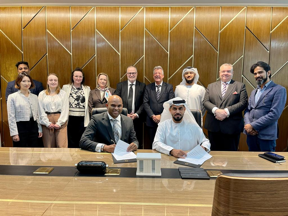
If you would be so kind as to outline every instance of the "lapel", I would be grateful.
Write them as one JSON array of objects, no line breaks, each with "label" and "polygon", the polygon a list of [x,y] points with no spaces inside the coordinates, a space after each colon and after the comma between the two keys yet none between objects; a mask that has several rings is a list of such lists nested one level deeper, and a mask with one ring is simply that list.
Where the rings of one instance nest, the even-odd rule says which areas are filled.
[{"label": "lapel", "polygon": [[[257,107],[260,103],[263,99],[264,101],[264,99],[268,93],[272,90],[275,85],[273,81],[271,81],[271,83],[269,85],[264,91],[257,102],[257,104],[255,104],[255,107]],[[254,104],[255,102],[255,96],[254,98]],[[256,95],[256,90],[255,93]]]},{"label": "lapel", "polygon": [[123,114],[120,114],[121,118],[121,130],[122,132],[121,136],[121,140],[125,140],[126,128],[128,127],[123,127],[124,124],[125,126],[124,121],[124,119],[122,115]]},{"label": "lapel", "polygon": [[97,88],[93,91],[95,91],[95,95],[98,100],[99,98],[99,101],[101,101],[101,97],[100,90],[98,90]]},{"label": "lapel", "polygon": [[[223,99],[222,100],[221,104],[226,100],[228,99],[226,98],[229,98],[231,94],[235,91],[236,85],[234,80],[231,80],[230,85],[229,83],[228,88],[225,94]],[[221,86],[221,81],[220,84]],[[221,90],[221,87],[220,88]]]},{"label": "lapel", "polygon": [[128,80],[124,82],[123,83],[122,90],[121,90],[123,94],[122,93],[123,97],[122,99],[123,101],[123,107],[128,107]]},{"label": "lapel", "polygon": [[222,101],[222,97],[221,86],[221,81],[217,81],[219,82],[216,82],[216,86],[214,87],[216,87],[215,92],[217,93],[217,97],[219,97],[219,101]]},{"label": "lapel", "polygon": [[[161,88],[160,96],[159,97],[159,101],[160,101],[163,94],[163,92],[167,91],[166,90],[166,86],[167,87],[165,82],[163,82]],[[157,97],[156,98],[157,100]]]},{"label": "lapel", "polygon": [[115,140],[112,127],[107,113],[106,111],[105,114],[103,116],[102,121],[103,119],[103,124],[107,131],[109,135],[111,140],[115,141]]},{"label": "lapel", "polygon": [[152,95],[148,95],[151,97],[151,96],[155,98],[155,101],[157,101],[156,89],[155,85],[157,84],[155,82],[151,84],[151,89]]}]

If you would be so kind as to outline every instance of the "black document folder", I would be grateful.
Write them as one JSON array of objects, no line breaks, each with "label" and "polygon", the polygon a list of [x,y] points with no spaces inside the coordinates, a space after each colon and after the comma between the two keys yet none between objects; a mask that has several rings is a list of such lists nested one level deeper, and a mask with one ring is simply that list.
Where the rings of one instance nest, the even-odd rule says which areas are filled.
[{"label": "black document folder", "polygon": [[116,160],[114,156],[111,154],[113,159],[113,163],[115,164],[124,163],[130,163],[137,162],[137,161],[136,157],[135,159],[121,160]]},{"label": "black document folder", "polygon": [[277,160],[273,158],[267,156],[263,154],[259,154],[258,156],[265,159],[270,161],[274,163],[283,163],[287,161],[285,160]]},{"label": "black document folder", "polygon": [[201,166],[202,165],[198,165],[190,163],[177,160],[173,162],[176,164],[192,167],[195,168],[200,168]]},{"label": "black document folder", "polygon": [[209,180],[210,178],[206,171],[202,168],[193,168],[179,167],[178,169],[180,173],[181,178],[184,179],[204,179]]}]

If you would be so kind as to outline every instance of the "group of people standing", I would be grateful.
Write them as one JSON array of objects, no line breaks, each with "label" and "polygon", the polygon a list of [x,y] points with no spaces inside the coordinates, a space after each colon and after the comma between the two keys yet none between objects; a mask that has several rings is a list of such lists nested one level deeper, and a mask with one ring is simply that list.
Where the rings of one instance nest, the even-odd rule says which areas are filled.
[{"label": "group of people standing", "polygon": [[[10,132],[15,147],[39,147],[39,138],[43,137],[44,147],[79,147],[79,142],[88,124],[90,133],[97,141],[97,133],[92,132],[95,127],[89,124],[93,107],[94,108],[107,107],[109,112],[105,118],[113,116],[113,112],[118,113],[115,103],[106,104],[110,101],[119,100],[128,111],[127,117],[132,120],[137,137],[139,141],[135,142],[138,148],[143,148],[143,122],[146,122],[147,130],[150,142],[148,148],[152,147],[159,123],[164,121],[162,113],[164,108],[163,104],[168,101],[171,107],[167,107],[172,116],[181,116],[181,110],[176,106],[183,105],[182,113],[185,119],[183,110],[200,110],[202,115],[207,111],[204,127],[208,130],[208,141],[204,136],[201,128],[201,141],[211,143],[211,150],[237,150],[241,132],[246,133],[249,150],[274,151],[277,137],[277,122],[284,108],[286,101],[286,89],[272,82],[270,66],[264,62],[258,62],[251,67],[251,72],[254,76],[258,86],[252,93],[248,104],[248,97],[244,83],[233,80],[233,67],[230,63],[221,65],[219,72],[219,81],[209,84],[206,90],[203,86],[197,84],[199,78],[199,74],[196,68],[186,67],[182,73],[182,82],[176,88],[174,93],[172,85],[164,82],[164,69],[160,66],[153,67],[153,83],[146,85],[137,80],[137,68],[133,66],[127,67],[127,81],[119,82],[116,89],[111,88],[108,75],[100,72],[97,77],[97,88],[91,91],[89,86],[84,85],[85,78],[81,68],[76,68],[71,75],[71,84],[64,85],[61,90],[57,74],[49,74],[47,78],[47,89],[43,90],[42,84],[32,79],[29,74],[29,67],[28,62],[17,62],[18,76],[15,81],[9,82],[6,90],[6,94]],[[107,145],[115,145],[115,140],[110,139],[108,143],[95,142],[91,140],[86,144],[82,145],[86,149],[93,151],[105,151]],[[158,146],[171,152],[171,148],[164,147],[158,135],[156,142]],[[185,101],[175,105],[172,99],[176,97]],[[172,132],[159,128],[162,132],[172,136]],[[194,116],[190,112],[184,114],[193,120]],[[210,151],[210,145],[206,144],[205,149]],[[242,113],[245,109],[245,124]],[[116,94],[119,98],[110,98]],[[187,140],[189,140],[189,134],[185,134]],[[121,129],[121,123],[117,127]],[[135,150],[133,144],[131,148]]]}]

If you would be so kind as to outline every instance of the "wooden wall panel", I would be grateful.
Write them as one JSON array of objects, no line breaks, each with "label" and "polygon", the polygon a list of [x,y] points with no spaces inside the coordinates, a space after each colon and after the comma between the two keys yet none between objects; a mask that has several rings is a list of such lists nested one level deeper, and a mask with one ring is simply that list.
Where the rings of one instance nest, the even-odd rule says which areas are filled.
[{"label": "wooden wall panel", "polygon": [[[242,76],[243,62],[243,58],[240,59],[240,60],[236,62],[233,66],[233,80],[235,80],[241,82],[242,82]],[[220,68],[220,63],[219,66]]]},{"label": "wooden wall panel", "polygon": [[83,19],[86,14],[93,8],[91,7],[74,6],[72,7],[71,8],[71,29],[74,29],[77,24],[82,20],[80,19]]},{"label": "wooden wall panel", "polygon": [[0,30],[2,30],[9,39],[21,50],[22,50],[22,40],[21,33],[22,35],[21,24],[21,19],[22,21],[21,12],[21,7],[0,7],[0,17],[1,15],[0,22]]},{"label": "wooden wall panel", "polygon": [[165,74],[164,81],[168,80],[167,76],[168,60],[168,54],[155,40],[146,30],[145,33],[145,77],[147,77],[150,82],[154,82],[153,75],[153,68],[160,65],[163,69]]},{"label": "wooden wall panel", "polygon": [[271,24],[272,29],[270,30],[273,30],[277,25],[287,17],[288,13],[288,8],[286,7],[276,7],[272,8],[272,26]]},{"label": "wooden wall panel", "polygon": [[168,50],[168,44],[169,24],[169,8],[167,7],[149,7],[144,10],[146,10],[145,17],[146,15],[145,22],[145,27],[166,50]]},{"label": "wooden wall panel", "polygon": [[95,54],[95,16],[95,9],[93,9],[83,18],[73,30],[72,33],[72,49],[73,65],[72,69],[74,69],[77,67],[83,67]]},{"label": "wooden wall panel", "polygon": [[23,14],[22,15],[22,25],[24,29],[34,17],[35,16],[43,9],[45,8],[43,7],[23,7],[22,10]]},{"label": "wooden wall panel", "polygon": [[271,17],[271,13],[272,11],[270,7],[248,7],[247,10],[247,21],[246,25],[251,31],[261,42],[266,48],[268,51],[270,48],[270,29],[271,23],[270,25]]},{"label": "wooden wall panel", "polygon": [[189,7],[171,7],[170,10],[170,30],[173,29],[176,24],[182,20],[180,19],[184,19],[182,18],[191,10],[195,8]]},{"label": "wooden wall panel", "polygon": [[[144,56],[144,10],[141,10],[133,19],[128,25],[126,22],[126,26],[125,28],[121,30],[121,78],[125,75],[127,67],[131,65],[133,65]],[[124,12],[121,7],[121,16],[127,17],[131,17],[130,10],[128,15],[125,15],[125,12]]]},{"label": "wooden wall panel", "polygon": [[217,62],[217,53],[211,46],[196,29],[195,33],[194,54],[194,65],[198,70],[200,77],[199,79],[202,84],[206,87],[211,83],[216,81],[217,73],[218,75]]},{"label": "wooden wall panel", "polygon": [[70,7],[47,7],[47,30],[48,30],[53,34],[55,38],[60,41],[63,46],[71,52],[71,44],[70,39],[71,41],[70,24]]},{"label": "wooden wall panel", "polygon": [[36,64],[34,68],[33,67],[30,73],[31,77],[35,80],[42,82],[44,88],[46,88],[47,77],[48,73],[47,66],[47,55],[43,57],[38,64]]},{"label": "wooden wall panel", "polygon": [[[53,73],[57,74],[59,78],[59,82],[61,86],[64,84],[70,83],[70,77],[72,69],[71,68],[71,55],[53,38],[50,34],[46,34],[48,35],[48,74]],[[43,82],[43,86],[46,86],[47,81],[46,80],[44,84]]]},{"label": "wooden wall panel", "polygon": [[[29,62],[29,64],[30,68],[34,66],[46,53],[46,12],[44,7],[26,26],[23,31],[23,44],[24,60]],[[23,14],[25,14],[24,9],[23,10]]]},{"label": "wooden wall panel", "polygon": [[219,27],[220,7],[196,7],[195,22],[195,26],[205,37],[212,44],[217,51],[218,49],[218,41]]},{"label": "wooden wall panel", "polygon": [[[134,66],[136,67],[138,72],[138,76],[137,79],[142,82],[145,82],[144,75],[144,58],[143,58]],[[126,79],[127,81],[127,77],[126,75]],[[123,81],[122,79],[121,81]]]},{"label": "wooden wall panel", "polygon": [[96,61],[96,57],[95,57],[83,68],[83,72],[85,77],[85,81],[84,85],[86,85],[90,86],[91,90],[96,88],[96,66],[95,68]]},{"label": "wooden wall panel", "polygon": [[[286,64],[280,71],[275,74],[272,75],[272,80],[277,84],[284,86],[288,92],[288,64]],[[288,104],[288,100],[286,100],[286,107]],[[288,120],[287,122],[287,129],[288,127]]]},{"label": "wooden wall panel", "polygon": [[245,48],[244,64],[243,73],[248,80],[255,86],[256,86],[255,80],[253,75],[250,73],[250,69],[253,64],[261,60],[261,61],[268,62],[269,60],[269,54],[265,48],[263,46],[248,29],[246,29]]},{"label": "wooden wall panel", "polygon": [[[133,17],[137,15],[140,11],[144,10],[144,8],[142,7],[122,7],[120,8],[121,12],[121,31],[128,23],[128,22],[132,20]],[[142,20],[144,18],[143,16]]]},{"label": "wooden wall panel", "polygon": [[[171,30],[170,31],[170,47],[169,68],[169,77],[173,75],[188,59],[192,57],[193,53],[193,43],[194,21],[194,10],[193,10],[189,12],[189,13],[186,17],[182,17],[185,18],[175,27]],[[179,41],[181,41],[180,45]]]},{"label": "wooden wall panel", "polygon": [[237,17],[237,16],[241,11],[242,10],[246,8],[244,7],[221,7],[221,16],[220,29],[222,30],[225,26],[231,22],[233,18]]},{"label": "wooden wall panel", "polygon": [[120,28],[119,21],[119,7],[97,7],[96,10],[96,28],[109,42],[118,52],[119,50],[119,32]]},{"label": "wooden wall panel", "polygon": [[[219,67],[224,63],[229,63],[233,64],[243,55],[245,27],[245,15],[246,11],[244,9],[241,13],[234,17],[232,18],[234,18],[229,24],[228,23],[224,29],[221,29],[220,36],[219,62]],[[222,11],[222,17],[226,17],[226,13],[226,12]],[[227,16],[231,15],[227,12],[230,15],[227,15]],[[237,41],[237,43],[234,42]]]},{"label": "wooden wall panel", "polygon": [[117,84],[120,80],[119,67],[119,54],[106,42],[102,36],[97,33],[96,32],[97,50],[97,74],[103,72],[108,74],[110,80],[110,84],[112,88],[116,88]]}]

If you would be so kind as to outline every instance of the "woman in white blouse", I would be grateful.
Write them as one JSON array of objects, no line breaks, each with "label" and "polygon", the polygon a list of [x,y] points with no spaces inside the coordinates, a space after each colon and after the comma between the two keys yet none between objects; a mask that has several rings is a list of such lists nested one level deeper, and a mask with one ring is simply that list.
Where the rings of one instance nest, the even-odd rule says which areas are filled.
[{"label": "woman in white blouse", "polygon": [[41,125],[37,123],[38,119],[38,101],[37,96],[31,93],[29,89],[35,87],[32,78],[26,73],[22,73],[17,76],[15,83],[15,88],[19,89],[19,91],[9,95],[7,103],[8,119],[10,134],[13,140],[13,147],[40,147],[38,144],[38,138],[42,137],[42,129]]},{"label": "woman in white blouse", "polygon": [[83,133],[85,129],[89,123],[89,119],[88,100],[90,91],[90,87],[83,85],[85,78],[83,72],[81,68],[76,68],[71,74],[71,84],[64,85],[62,89],[66,92],[69,100],[69,112],[68,135],[68,148],[79,148],[79,142]]},{"label": "woman in white blouse", "polygon": [[44,147],[53,148],[55,147],[66,148],[68,147],[67,130],[67,124],[69,109],[69,105],[68,98],[65,91],[61,90],[58,82],[58,78],[56,74],[50,73],[47,78],[47,89],[43,90],[38,96],[39,106],[39,110],[40,122],[42,126],[43,132],[43,141]]}]

